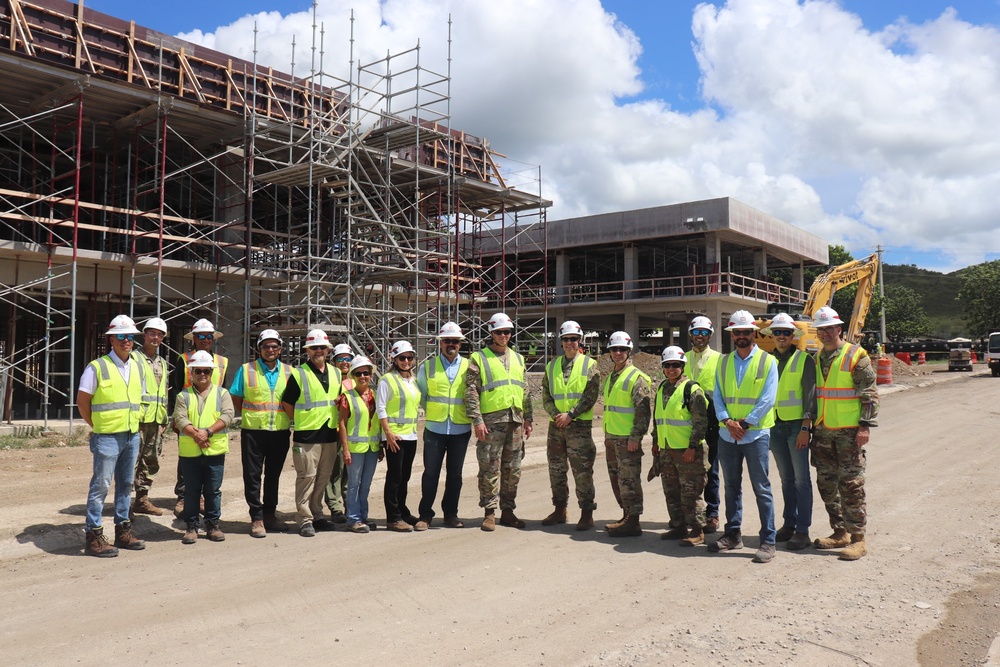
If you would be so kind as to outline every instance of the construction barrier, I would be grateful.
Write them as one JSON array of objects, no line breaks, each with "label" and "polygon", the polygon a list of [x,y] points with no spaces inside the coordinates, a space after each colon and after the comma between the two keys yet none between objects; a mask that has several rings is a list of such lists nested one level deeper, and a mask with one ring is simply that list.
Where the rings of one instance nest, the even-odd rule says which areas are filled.
[{"label": "construction barrier", "polygon": [[974,364],[978,363],[976,351],[972,349],[971,354],[971,363]]},{"label": "construction barrier", "polygon": [[877,361],[877,385],[885,385],[892,384],[892,361],[890,357],[880,357]]},{"label": "construction barrier", "polygon": [[925,352],[922,351],[918,353],[918,357],[917,364],[920,365],[925,365],[926,363],[926,356]]},{"label": "construction barrier", "polygon": [[894,355],[901,361],[908,365],[912,365],[911,356],[909,352],[898,352]]}]

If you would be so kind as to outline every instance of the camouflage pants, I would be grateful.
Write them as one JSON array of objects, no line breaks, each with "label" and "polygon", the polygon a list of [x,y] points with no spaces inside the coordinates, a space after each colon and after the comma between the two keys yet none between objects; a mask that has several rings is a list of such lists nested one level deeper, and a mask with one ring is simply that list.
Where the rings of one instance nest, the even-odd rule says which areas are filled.
[{"label": "camouflage pants", "polygon": [[810,445],[812,465],[816,468],[818,491],[826,507],[832,529],[846,529],[849,534],[861,536],[865,535],[867,514],[864,484],[865,480],[866,456],[864,447],[858,447],[855,441],[857,428],[830,430],[819,426]]},{"label": "camouflage pants", "polygon": [[593,439],[591,421],[573,420],[566,429],[559,429],[550,420],[547,439],[547,456],[553,506],[566,508],[569,500],[568,471],[572,468],[577,499],[580,508],[584,510],[596,510],[593,470],[596,454],[596,446]]},{"label": "camouflage pants", "polygon": [[479,467],[478,482],[480,498],[479,506],[488,509],[514,510],[516,506],[515,502],[521,471],[522,449],[522,423],[505,422],[491,425],[487,423],[488,433],[486,439],[477,441],[476,450]]},{"label": "camouflage pants", "polygon": [[684,463],[683,458],[685,449],[668,449],[660,450],[659,457],[661,469],[661,480],[670,520],[669,524],[671,528],[683,526],[700,531],[705,522],[705,504],[701,497],[707,481],[707,472],[710,466],[706,444],[702,443],[696,448],[695,461],[691,463]]},{"label": "camouflage pants", "polygon": [[605,437],[605,445],[607,466],[612,489],[616,499],[626,514],[641,515],[643,511],[642,466],[642,447],[631,453],[627,449],[628,438]]},{"label": "camouflage pants", "polygon": [[139,428],[140,443],[135,472],[134,486],[137,496],[148,494],[155,476],[159,470],[159,457],[162,453],[163,436],[161,425],[154,423],[140,423]]}]

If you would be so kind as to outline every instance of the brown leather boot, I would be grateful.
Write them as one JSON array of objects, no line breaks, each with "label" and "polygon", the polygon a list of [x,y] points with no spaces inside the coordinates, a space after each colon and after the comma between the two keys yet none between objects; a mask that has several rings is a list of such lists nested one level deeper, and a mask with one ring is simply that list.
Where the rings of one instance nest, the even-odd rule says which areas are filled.
[{"label": "brown leather boot", "polygon": [[217,522],[207,521],[206,519],[206,536],[210,541],[217,542],[225,541],[225,536],[219,527]]},{"label": "brown leather boot", "polygon": [[131,550],[141,550],[145,548],[145,543],[137,538],[132,528],[131,522],[124,522],[115,526],[115,531],[116,535],[114,545],[119,548]]},{"label": "brown leather boot", "polygon": [[867,554],[867,550],[864,535],[851,535],[851,544],[842,550],[838,557],[840,560],[851,561],[857,560],[863,557]]},{"label": "brown leather boot", "polygon": [[680,540],[688,536],[688,527],[682,524],[681,526],[672,527],[666,532],[660,535],[660,539],[665,540]]},{"label": "brown leather boot", "polygon": [[157,516],[161,516],[163,511],[154,505],[150,500],[146,492],[141,492],[136,497],[133,507],[135,513]]},{"label": "brown leather boot", "polygon": [[641,536],[642,530],[639,521],[639,515],[628,514],[624,521],[618,527],[608,529],[608,535],[612,537],[632,537]]},{"label": "brown leather boot", "polygon": [[188,523],[184,534],[182,538],[182,544],[195,544],[198,539],[198,529],[196,525],[191,523]]},{"label": "brown leather boot", "polygon": [[182,518],[184,509],[184,497],[178,497],[175,504],[174,509],[174,515],[178,518]]},{"label": "brown leather boot", "polygon": [[266,537],[267,533],[263,520],[253,520],[250,531],[250,535],[255,538],[262,538]]},{"label": "brown leather boot", "polygon": [[118,549],[109,543],[103,532],[103,527],[98,527],[86,532],[86,541],[85,554],[98,557],[114,557],[118,556]]},{"label": "brown leather boot", "polygon": [[576,530],[581,531],[592,529],[594,527],[593,510],[582,510],[580,518],[576,525]]},{"label": "brown leather boot", "polygon": [[495,531],[496,526],[495,517],[495,510],[487,509],[485,512],[485,516],[483,521],[481,525],[481,530],[489,532]]},{"label": "brown leather boot", "polygon": [[525,522],[517,517],[512,510],[502,510],[499,525],[521,529],[525,528]]},{"label": "brown leather boot", "polygon": [[563,524],[567,522],[567,509],[565,505],[560,506],[556,506],[551,514],[544,518],[541,522],[543,526],[551,526],[559,524]]},{"label": "brown leather boot", "polygon": [[687,537],[679,541],[679,545],[683,547],[691,547],[705,543],[704,542],[704,535],[702,529],[699,527],[690,529]]},{"label": "brown leather boot", "polygon": [[616,521],[609,523],[605,525],[605,529],[610,531],[611,530],[619,527],[626,521],[628,517],[628,513],[623,513],[622,518]]},{"label": "brown leather boot", "polygon": [[820,549],[834,549],[848,546],[851,542],[851,538],[845,529],[841,528],[837,528],[831,536],[824,538],[817,538],[813,543],[815,548]]}]

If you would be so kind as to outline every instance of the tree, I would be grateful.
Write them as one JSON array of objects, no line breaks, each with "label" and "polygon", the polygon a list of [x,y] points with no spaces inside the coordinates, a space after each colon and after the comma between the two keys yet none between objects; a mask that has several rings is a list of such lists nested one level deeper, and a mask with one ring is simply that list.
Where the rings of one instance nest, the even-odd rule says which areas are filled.
[{"label": "tree", "polygon": [[[891,285],[886,287],[884,300],[886,323],[886,337],[892,341],[899,341],[926,335],[930,329],[930,321],[921,304],[921,297],[913,290],[905,286]],[[877,328],[878,315],[882,300],[876,293],[872,300],[868,322],[865,329],[872,329]]]},{"label": "tree", "polygon": [[990,332],[1000,330],[1000,260],[994,260],[963,269],[961,276],[961,285],[957,299],[963,304],[964,318],[969,325],[970,334],[974,337],[986,337]]}]

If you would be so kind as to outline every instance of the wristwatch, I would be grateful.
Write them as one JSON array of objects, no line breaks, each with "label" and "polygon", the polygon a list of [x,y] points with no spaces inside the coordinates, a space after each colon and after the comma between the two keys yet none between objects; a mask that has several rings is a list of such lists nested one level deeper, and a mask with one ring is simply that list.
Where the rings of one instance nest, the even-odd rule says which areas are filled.
[{"label": "wristwatch", "polygon": [[800,431],[803,432],[809,432],[811,429],[811,427],[807,426],[801,426]]}]

